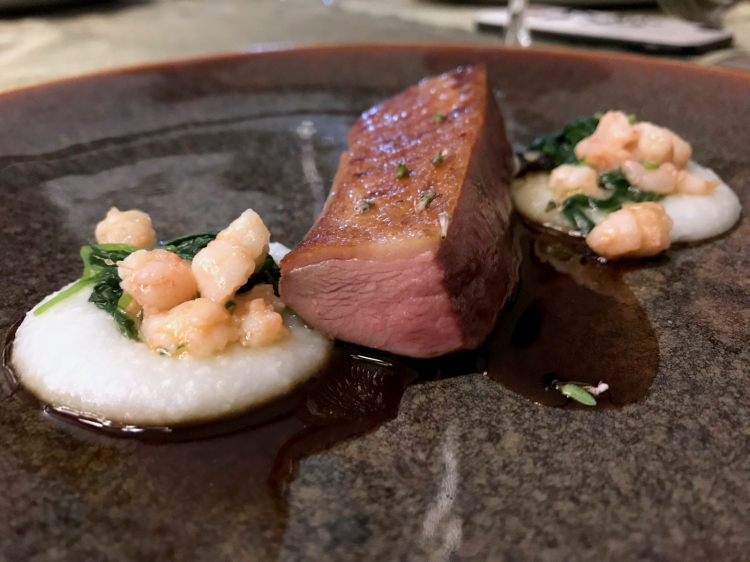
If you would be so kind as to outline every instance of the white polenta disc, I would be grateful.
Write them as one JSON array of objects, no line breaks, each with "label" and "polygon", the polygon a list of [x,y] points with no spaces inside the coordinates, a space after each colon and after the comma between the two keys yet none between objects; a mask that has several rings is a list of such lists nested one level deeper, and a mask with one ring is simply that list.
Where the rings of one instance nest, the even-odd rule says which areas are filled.
[{"label": "white polenta disc", "polygon": [[235,343],[219,355],[204,359],[162,356],[148,349],[145,344],[130,340],[120,334],[112,317],[88,301],[91,289],[86,288],[38,316],[28,313],[17,332],[13,348],[12,363],[22,385],[43,402],[121,425],[162,426],[208,421],[244,412],[285,395],[317,373],[327,362],[333,342],[322,334],[305,326],[301,320],[291,313],[284,313],[284,320],[292,335],[279,343],[265,348],[249,349]]},{"label": "white polenta disc", "polygon": [[[708,179],[722,182],[711,194],[703,196],[683,195],[670,195],[659,201],[674,223],[670,236],[673,242],[693,242],[708,239],[728,231],[738,221],[741,211],[741,205],[739,199],[732,189],[711,170],[690,161],[687,170],[691,173]],[[514,181],[512,188],[513,201],[518,212],[528,219],[541,225],[574,235],[580,235],[563,215],[559,205],[553,207],[550,203],[557,199],[548,187],[549,172],[530,172]],[[596,225],[607,217],[606,213],[587,211],[589,217]]]}]

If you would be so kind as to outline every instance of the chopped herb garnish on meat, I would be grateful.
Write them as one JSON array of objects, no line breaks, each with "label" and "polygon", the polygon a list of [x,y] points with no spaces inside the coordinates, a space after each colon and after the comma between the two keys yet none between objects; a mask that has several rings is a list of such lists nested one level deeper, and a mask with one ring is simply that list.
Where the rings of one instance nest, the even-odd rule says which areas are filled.
[{"label": "chopped herb garnish on meat", "polygon": [[229,300],[225,305],[225,307],[228,311],[229,310],[236,306],[236,305],[233,301]]},{"label": "chopped herb garnish on meat", "polygon": [[649,170],[655,170],[659,169],[660,165],[659,163],[653,162],[644,162],[643,165],[644,169]]},{"label": "chopped herb garnish on meat", "polygon": [[425,193],[419,197],[417,204],[418,210],[423,210],[429,208],[432,202],[437,196],[435,191],[431,190]]},{"label": "chopped herb garnish on meat", "polygon": [[401,163],[397,165],[397,169],[396,174],[397,179],[401,179],[408,175],[410,171],[408,167],[403,163]]},{"label": "chopped herb garnish on meat", "polygon": [[362,199],[357,202],[357,210],[359,213],[363,213],[367,211],[375,205],[375,203],[370,200]]},{"label": "chopped herb garnish on meat", "polygon": [[438,215],[439,223],[441,230],[441,238],[444,239],[447,237],[447,234],[450,223],[450,217],[447,212],[443,211]]},{"label": "chopped herb garnish on meat", "polygon": [[636,124],[638,121],[637,116],[634,114],[628,114],[628,120],[630,124]]},{"label": "chopped herb garnish on meat", "polygon": [[438,112],[433,117],[433,121],[436,123],[441,123],[446,121],[446,115],[442,113]]},{"label": "chopped herb garnish on meat", "polygon": [[587,210],[595,210],[609,212],[617,211],[626,203],[636,203],[662,200],[663,196],[656,193],[643,191],[633,187],[621,170],[614,170],[600,175],[599,186],[611,194],[605,199],[598,199],[594,197],[581,194],[574,195],[564,202],[562,208],[562,213],[575,228],[586,235],[594,228],[595,224],[586,213]]},{"label": "chopped herb garnish on meat", "polygon": [[435,154],[431,161],[432,165],[438,165],[444,162],[445,158],[449,155],[447,150],[440,150],[439,152]]},{"label": "chopped herb garnish on meat", "polygon": [[577,159],[574,153],[576,144],[594,133],[599,123],[600,115],[595,115],[590,117],[583,117],[576,119],[567,125],[561,130],[545,135],[534,140],[529,147],[526,155],[530,152],[535,155],[533,162],[535,164],[534,169],[552,169],[563,164],[577,164]]}]

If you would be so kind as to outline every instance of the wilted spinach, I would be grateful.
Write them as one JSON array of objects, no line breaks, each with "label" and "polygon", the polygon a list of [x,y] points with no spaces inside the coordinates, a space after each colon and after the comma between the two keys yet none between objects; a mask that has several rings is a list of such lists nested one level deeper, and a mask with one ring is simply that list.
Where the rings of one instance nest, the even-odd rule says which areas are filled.
[{"label": "wilted spinach", "polygon": [[33,313],[38,316],[53,306],[76,293],[88,285],[95,284],[89,301],[112,315],[123,335],[132,339],[138,339],[137,329],[134,319],[130,318],[117,304],[123,293],[120,287],[120,279],[116,263],[124,259],[139,248],[125,244],[91,244],[82,247],[80,253],[84,268],[81,278],[75,283],[36,309]]},{"label": "wilted spinach", "polygon": [[208,245],[212,241],[216,238],[218,231],[213,231],[204,233],[189,235],[173,239],[162,244],[161,249],[173,252],[183,259],[191,262],[197,253]]},{"label": "wilted spinach", "polygon": [[[121,280],[116,263],[125,259],[139,248],[125,244],[89,244],[81,248],[80,253],[84,268],[81,278],[69,287],[34,310],[34,315],[39,315],[87,286],[94,285],[89,301],[112,316],[122,334],[131,339],[138,340],[138,321],[123,310],[130,300],[120,286]],[[208,232],[180,237],[160,245],[159,249],[173,252],[183,259],[191,262],[197,253],[215,239],[218,232]],[[254,285],[263,283],[272,285],[277,296],[281,269],[269,254],[260,269],[249,278],[247,283],[237,292],[249,291]]]},{"label": "wilted spinach", "polygon": [[551,169],[564,164],[573,164],[577,162],[574,150],[577,143],[593,134],[597,127],[601,116],[599,114],[589,117],[581,117],[573,121],[560,130],[535,139],[528,148],[528,152],[537,153],[541,156]]},{"label": "wilted spinach", "polygon": [[643,191],[632,186],[625,175],[621,170],[613,170],[600,175],[599,186],[611,194],[605,199],[601,199],[581,194],[574,195],[563,203],[562,214],[574,225],[576,229],[587,235],[595,225],[585,212],[587,210],[595,210],[611,212],[617,211],[626,203],[636,203],[660,200],[664,197],[656,193]]},{"label": "wilted spinach", "polygon": [[94,286],[89,301],[112,316],[116,323],[121,333],[130,339],[138,340],[138,327],[135,319],[127,313],[119,306],[119,302],[123,295],[123,291],[119,284],[121,280],[118,274],[116,267],[101,271],[100,276],[101,280]]},{"label": "wilted spinach", "polygon": [[280,276],[280,269],[273,258],[269,255],[267,255],[264,263],[260,270],[255,273],[249,278],[247,283],[240,288],[236,293],[241,293],[249,291],[251,288],[257,284],[269,284],[273,286],[275,295],[279,297],[278,287]]}]

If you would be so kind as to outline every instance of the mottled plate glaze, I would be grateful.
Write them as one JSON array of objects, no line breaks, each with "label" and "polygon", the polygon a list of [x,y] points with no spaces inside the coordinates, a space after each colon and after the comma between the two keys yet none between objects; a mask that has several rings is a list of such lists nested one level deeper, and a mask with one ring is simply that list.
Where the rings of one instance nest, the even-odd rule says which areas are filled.
[{"label": "mottled plate glaze", "polygon": [[[17,561],[443,561],[691,561],[750,560],[750,226],[745,218],[729,235],[693,248],[674,249],[658,262],[623,277],[647,314],[658,340],[658,373],[647,397],[625,408],[593,411],[541,407],[480,375],[449,377],[408,388],[395,419],[364,435],[343,441],[330,434],[303,456],[291,483],[282,491],[268,483],[279,450],[293,455],[305,438],[300,421],[293,417],[227,436],[180,443],[161,443],[109,437],[51,419],[16,396],[3,397],[0,411],[0,560]],[[95,75],[0,95],[0,231],[2,235],[0,329],[4,334],[36,301],[79,275],[78,248],[110,205],[148,209],[162,238],[220,227],[248,206],[261,213],[278,241],[293,246],[309,228],[322,206],[350,125],[361,111],[425,77],[465,64],[486,63],[513,142],[521,144],[580,115],[616,107],[673,128],[694,143],[696,159],[721,174],[747,205],[750,199],[750,75],[651,59],[579,51],[509,50],[492,47],[405,45],[362,45],[308,48],[178,62]],[[321,443],[337,442],[323,453]]]}]

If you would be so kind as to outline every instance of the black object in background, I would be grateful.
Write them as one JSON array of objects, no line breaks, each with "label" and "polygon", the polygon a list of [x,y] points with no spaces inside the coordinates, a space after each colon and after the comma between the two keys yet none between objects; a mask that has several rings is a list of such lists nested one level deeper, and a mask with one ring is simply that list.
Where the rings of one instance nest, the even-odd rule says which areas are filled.
[{"label": "black object in background", "polygon": [[149,3],[155,0],[0,0],[0,18],[12,19],[16,18],[39,15],[55,15],[84,10],[115,10],[126,6]]}]

